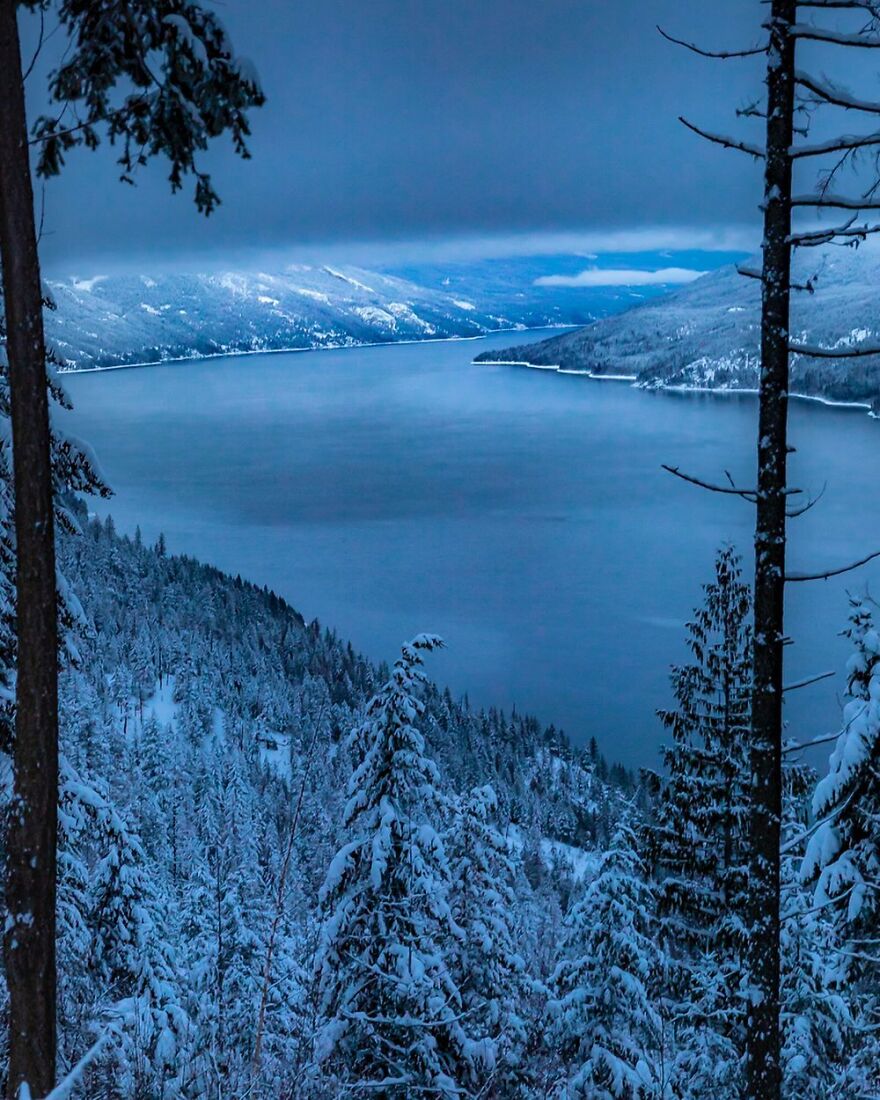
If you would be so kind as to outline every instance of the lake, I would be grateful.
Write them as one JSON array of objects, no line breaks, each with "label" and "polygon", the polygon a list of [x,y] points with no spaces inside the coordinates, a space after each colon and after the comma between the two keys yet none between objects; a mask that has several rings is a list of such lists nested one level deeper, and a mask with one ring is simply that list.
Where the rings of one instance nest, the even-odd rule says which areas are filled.
[{"label": "lake", "polygon": [[[449,648],[431,661],[430,674],[480,705],[516,706],[564,728],[577,743],[594,734],[608,756],[632,766],[655,763],[664,734],[653,712],[669,703],[668,667],[684,657],[683,626],[711,574],[715,548],[729,540],[748,553],[754,518],[749,504],[686,485],[660,470],[664,461],[716,481],[729,471],[745,485],[754,477],[755,398],[646,392],[618,383],[515,367],[471,365],[475,353],[523,339],[504,333],[485,340],[232,357],[64,377],[75,407],[65,426],[92,444],[116,497],[93,506],[130,534],[138,524],[149,541],[163,531],[171,551],[190,554],[277,590],[309,619],[317,617],[374,659],[393,659],[401,641],[421,630],[442,634]],[[862,412],[797,401],[792,406],[792,483],[827,492],[818,506],[793,523],[791,568],[802,570],[840,564],[880,547],[880,425]],[[792,694],[787,707],[792,734],[809,739],[836,727],[847,647],[837,636],[847,617],[846,591],[880,580],[877,564],[840,580],[791,586],[789,680],[835,668],[836,678]]]}]

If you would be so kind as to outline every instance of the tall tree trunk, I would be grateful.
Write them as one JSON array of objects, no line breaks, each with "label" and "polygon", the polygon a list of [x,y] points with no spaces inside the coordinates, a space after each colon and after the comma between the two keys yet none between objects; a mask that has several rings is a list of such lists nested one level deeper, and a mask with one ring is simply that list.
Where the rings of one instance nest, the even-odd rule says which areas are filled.
[{"label": "tall tree trunk", "polygon": [[782,713],[786,513],[787,419],[789,372],[790,241],[794,88],[794,41],[789,31],[796,18],[796,0],[771,0],[764,214],[763,275],[755,576],[751,770],[752,786],[751,938],[749,948],[750,994],[747,1034],[747,1095],[754,1100],[778,1100],[781,1089],[779,983],[780,979],[780,838],[782,791]]},{"label": "tall tree trunk", "polygon": [[55,927],[58,759],[57,620],[51,453],[41,286],[35,226],[16,0],[0,0],[0,259],[2,263],[13,446],[15,521],[17,552],[17,666],[14,765],[14,797],[8,828],[4,954],[10,1002],[8,1097],[16,1097],[24,1081],[35,1098],[45,1096],[54,1086],[56,1051],[56,988]]}]

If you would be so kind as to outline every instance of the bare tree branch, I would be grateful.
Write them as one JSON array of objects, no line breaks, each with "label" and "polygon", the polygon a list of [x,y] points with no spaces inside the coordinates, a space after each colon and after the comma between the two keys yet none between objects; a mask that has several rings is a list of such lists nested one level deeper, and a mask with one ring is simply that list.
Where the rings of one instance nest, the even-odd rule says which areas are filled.
[{"label": "bare tree branch", "polygon": [[857,33],[848,33],[840,32],[827,28],[818,27],[812,24],[793,24],[789,33],[796,38],[804,40],[812,40],[835,45],[860,48],[880,48],[880,36]]},{"label": "bare tree branch", "polygon": [[[764,278],[763,272],[759,269],[742,265],[737,265],[736,268],[737,273],[745,277],[757,280],[763,282]],[[804,291],[811,294],[815,292],[815,281],[819,275],[814,275],[808,279],[805,283],[797,283],[793,282],[789,283],[789,289],[799,291]]]},{"label": "bare tree branch", "polygon": [[801,743],[795,742],[785,746],[783,749],[783,754],[789,754],[797,752],[802,752],[807,749],[838,740],[840,736],[840,731],[833,734],[821,736],[810,741]]},{"label": "bare tree branch", "polygon": [[811,497],[805,504],[798,508],[786,511],[787,518],[796,518],[804,514],[813,508],[823,497],[827,488],[827,482],[825,482],[821,490],[815,497]]},{"label": "bare tree branch", "polygon": [[[684,472],[680,468],[663,463],[660,468],[686,482],[716,493],[738,496],[753,503],[757,502],[757,490],[737,487],[728,471],[724,471],[731,485],[725,486],[709,482]],[[783,495],[790,496],[802,494],[804,490],[797,488],[786,488]]]},{"label": "bare tree branch", "polygon": [[734,138],[704,130],[692,123],[683,116],[679,116],[679,121],[687,128],[702,138],[726,148],[741,151],[757,159],[764,159],[765,155],[764,150],[757,146]]},{"label": "bare tree branch", "polygon": [[865,346],[832,348],[815,345],[802,344],[789,342],[789,352],[809,358],[837,359],[852,358],[863,358],[880,355],[880,345],[869,345]]},{"label": "bare tree branch", "polygon": [[800,689],[835,676],[836,672],[831,670],[794,682],[783,687],[783,692],[788,692]]},{"label": "bare tree branch", "polygon": [[755,489],[742,489],[735,486],[730,487],[711,483],[685,473],[678,468],[665,464],[661,464],[662,469],[684,481],[710,491],[728,495],[735,495],[754,503],[757,498]]},{"label": "bare tree branch", "polygon": [[865,11],[874,16],[880,18],[880,5],[872,0],[798,0],[798,7],[807,8],[833,10],[860,10]]},{"label": "bare tree branch", "polygon": [[880,103],[872,101],[861,100],[853,96],[844,89],[828,81],[820,81],[804,70],[796,70],[795,79],[798,85],[810,91],[819,101],[848,110],[854,110],[866,113],[880,114]]},{"label": "bare tree branch", "polygon": [[748,57],[767,53],[767,46],[757,46],[736,51],[714,51],[705,49],[691,42],[673,36],[666,32],[661,26],[657,25],[656,29],[664,39],[676,45],[681,46],[703,57],[723,60]]},{"label": "bare tree branch", "polygon": [[871,134],[861,135],[847,135],[832,139],[826,142],[812,145],[798,146],[793,146],[790,151],[790,156],[794,159],[800,159],[845,151],[855,151],[880,144],[880,131]]},{"label": "bare tree branch", "polygon": [[880,210],[880,202],[866,197],[854,197],[830,194],[805,194],[792,197],[789,204],[793,207],[808,207],[836,209],[845,209],[857,211],[868,210]]},{"label": "bare tree branch", "polygon": [[801,582],[819,580],[824,580],[853,571],[875,559],[880,557],[880,550],[868,554],[863,558],[844,566],[815,573],[785,573],[785,582]]},{"label": "bare tree branch", "polygon": [[30,76],[42,51],[45,41],[45,11],[42,5],[39,10],[40,26],[38,41],[31,59],[23,74],[22,79],[25,83]]}]

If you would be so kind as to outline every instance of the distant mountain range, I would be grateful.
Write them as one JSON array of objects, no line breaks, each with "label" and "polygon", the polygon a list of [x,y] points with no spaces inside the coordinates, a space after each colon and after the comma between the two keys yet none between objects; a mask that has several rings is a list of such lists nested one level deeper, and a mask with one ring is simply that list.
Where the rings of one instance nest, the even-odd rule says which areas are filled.
[{"label": "distant mountain range", "polygon": [[[760,282],[741,276],[732,264],[703,276],[678,290],[548,340],[478,355],[477,361],[513,362],[605,377],[626,376],[641,386],[752,390],[758,385]],[[816,275],[815,293],[797,292],[793,296],[792,335],[799,342],[842,349],[863,343],[880,344],[880,243],[870,240],[857,250],[835,247],[806,249],[796,257],[794,278],[798,283]],[[880,357],[818,359],[792,356],[792,392],[838,402],[863,403],[880,413]]]},{"label": "distant mountain range", "polygon": [[[244,352],[348,346],[373,343],[471,337],[507,329],[583,325],[663,291],[665,286],[564,286],[544,284],[543,279],[572,279],[592,261],[584,256],[537,256],[524,259],[486,260],[449,264],[419,264],[394,269],[370,270],[348,265],[291,265],[274,272],[168,273],[94,275],[46,281],[57,309],[47,314],[47,332],[66,369],[76,370]],[[674,262],[705,266],[720,262],[717,256],[678,253]],[[645,252],[634,261],[646,270],[673,262]]]}]

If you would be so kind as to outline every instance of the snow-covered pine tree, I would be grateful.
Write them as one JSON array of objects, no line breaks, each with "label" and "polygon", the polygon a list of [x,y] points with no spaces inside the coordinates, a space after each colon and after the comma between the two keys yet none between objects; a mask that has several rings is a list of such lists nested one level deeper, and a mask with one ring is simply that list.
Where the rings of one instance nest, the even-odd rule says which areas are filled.
[{"label": "snow-covered pine tree", "polygon": [[422,654],[442,644],[435,636],[420,635],[404,647],[389,679],[369,703],[365,722],[354,731],[349,742],[356,758],[343,819],[346,840],[332,861],[319,897],[325,919],[315,961],[323,1023],[316,1043],[316,1060],[327,1090],[340,1087],[353,1097],[458,1097],[470,1095],[482,1060],[491,1053],[491,1044],[473,1041],[459,991],[447,962],[452,942],[464,936],[453,920],[450,904],[450,873],[438,826],[442,808],[439,771],[426,754],[424,740],[416,725],[424,709],[418,692],[424,681]]},{"label": "snow-covered pine tree", "polygon": [[134,771],[137,782],[137,820],[138,834],[151,860],[167,866],[170,862],[171,829],[173,785],[168,770],[169,757],[173,757],[175,739],[171,730],[161,726],[154,713],[147,716],[137,735],[139,739],[138,749],[139,767]]},{"label": "snow-covered pine tree", "polygon": [[[696,1078],[707,1073],[715,1090],[734,1087],[735,1066],[743,1038],[742,1002],[739,995],[745,936],[749,760],[749,705],[751,674],[750,590],[742,581],[739,558],[733,548],[725,547],[716,556],[714,580],[704,587],[705,599],[687,627],[692,662],[675,668],[671,676],[677,707],[660,715],[672,735],[672,745],[664,749],[665,773],[647,773],[648,785],[655,795],[652,818],[644,832],[646,849],[655,879],[663,940],[670,964],[669,998],[673,1016],[683,1021],[680,1037],[683,1072]],[[719,1058],[727,1066],[724,1074],[718,1071]]]},{"label": "snow-covered pine tree", "polygon": [[815,785],[815,773],[805,765],[789,765],[785,771],[782,871],[783,875],[781,924],[782,992],[782,1042],[783,1094],[787,1100],[823,1100],[827,1097],[858,1095],[858,1066],[856,1038],[853,991],[847,988],[845,967],[834,942],[834,922],[828,910],[814,906],[811,891],[800,880],[800,858],[785,846],[804,832],[809,823],[809,793]]},{"label": "snow-covered pine tree", "polygon": [[196,1003],[196,1021],[209,1057],[205,1072],[212,1094],[222,1089],[241,1094],[247,1089],[247,1072],[253,1045],[259,998],[263,938],[269,919],[266,894],[257,856],[256,813],[243,779],[237,747],[219,745],[210,758],[210,788],[203,804],[200,830],[205,842],[184,892],[184,919],[189,943],[191,992]]},{"label": "snow-covered pine tree", "polygon": [[563,1100],[651,1100],[665,1096],[665,1026],[650,994],[664,968],[655,913],[655,902],[633,831],[624,823],[617,828],[610,849],[603,854],[596,874],[568,913],[561,958],[551,978],[551,998],[548,1008],[548,1037],[562,1060],[561,1075],[553,1094]]},{"label": "snow-covered pine tree", "polygon": [[[150,877],[141,843],[131,834],[98,780],[84,781],[62,760],[61,813],[61,928],[66,937],[61,954],[67,965],[62,973],[73,978],[84,969],[89,983],[79,982],[80,995],[89,997],[85,1005],[78,1004],[81,1024],[93,1028],[111,1020],[119,1026],[119,1038],[90,1072],[92,1094],[115,1100],[169,1100],[182,1094],[186,1067],[188,1021],[182,1008],[178,974],[173,951],[173,912],[168,912],[168,898],[159,899]],[[85,1034],[65,1028],[67,1040],[80,1043],[79,1054],[88,1044]]]},{"label": "snow-covered pine tree", "polygon": [[515,871],[506,842],[496,827],[497,798],[491,786],[475,787],[457,800],[447,845],[452,877],[452,909],[455,922],[463,930],[463,938],[452,941],[450,964],[461,993],[463,1009],[471,1029],[489,1038],[495,1045],[491,1082],[498,1095],[513,1096],[518,1087],[527,1085],[528,1072],[522,1061],[529,1034],[523,1017],[529,990],[524,961],[514,937],[516,902],[513,886]]},{"label": "snow-covered pine tree", "polygon": [[816,784],[811,807],[816,824],[809,839],[801,871],[803,881],[814,884],[813,906],[825,909],[833,921],[836,945],[851,994],[864,994],[860,1025],[865,1037],[862,1053],[878,1053],[877,1035],[880,1028],[880,956],[878,930],[880,923],[880,638],[868,600],[852,597],[849,626],[845,633],[855,649],[847,664],[849,700],[843,709],[843,727],[829,759],[828,773]]},{"label": "snow-covered pine tree", "polygon": [[89,902],[90,854],[84,843],[91,825],[89,810],[91,791],[84,800],[82,793],[83,784],[77,773],[62,755],[60,762],[62,777],[59,802],[59,834],[57,895],[58,981],[59,1015],[64,1024],[59,1030],[59,1068],[69,1072],[91,1041],[93,1028],[107,1008],[82,961],[90,956]]},{"label": "snow-covered pine tree", "polygon": [[528,977],[527,994],[520,1007],[520,1014],[526,1023],[527,1039],[524,1057],[526,1082],[519,1091],[529,1098],[533,1095],[548,1096],[550,1086],[558,1076],[558,1060],[548,1039],[546,1023],[546,1010],[550,992],[548,984],[559,960],[559,946],[562,940],[565,916],[571,899],[571,882],[566,882],[565,899],[557,891],[558,881],[544,866],[541,842],[519,830],[507,829],[506,834],[515,844],[516,939],[523,956]]}]

